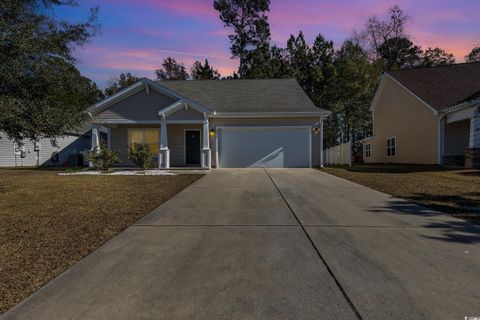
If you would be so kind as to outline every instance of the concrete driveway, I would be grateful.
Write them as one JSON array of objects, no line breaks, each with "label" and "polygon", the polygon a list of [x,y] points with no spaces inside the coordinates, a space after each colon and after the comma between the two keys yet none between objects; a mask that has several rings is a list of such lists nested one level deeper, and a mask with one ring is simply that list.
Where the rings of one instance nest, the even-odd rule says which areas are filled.
[{"label": "concrete driveway", "polygon": [[244,169],[240,170],[218,170],[196,182],[71,268],[4,315],[2,319],[300,319],[463,319],[467,316],[480,316],[480,229],[469,224],[312,169]]}]

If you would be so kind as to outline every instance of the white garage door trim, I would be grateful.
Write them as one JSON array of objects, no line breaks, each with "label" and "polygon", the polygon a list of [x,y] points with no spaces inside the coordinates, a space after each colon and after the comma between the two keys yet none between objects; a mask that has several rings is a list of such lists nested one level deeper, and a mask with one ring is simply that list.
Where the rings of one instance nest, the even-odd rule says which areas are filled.
[{"label": "white garage door trim", "polygon": [[309,167],[312,168],[312,135],[313,125],[293,125],[289,126],[285,125],[259,125],[261,126],[249,125],[245,126],[239,125],[229,125],[227,126],[216,126],[216,131],[215,142],[215,151],[216,167],[220,169],[219,152],[219,147],[218,138],[221,133],[221,129],[253,129],[251,130],[260,129],[305,129],[308,135],[309,157],[308,156],[309,162]]}]

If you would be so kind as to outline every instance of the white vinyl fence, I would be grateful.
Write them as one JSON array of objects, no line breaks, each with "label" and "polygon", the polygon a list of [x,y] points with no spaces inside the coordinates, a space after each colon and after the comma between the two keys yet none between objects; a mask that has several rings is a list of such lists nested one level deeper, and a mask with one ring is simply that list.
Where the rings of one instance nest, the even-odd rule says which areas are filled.
[{"label": "white vinyl fence", "polygon": [[329,166],[330,165],[347,165],[352,166],[352,148],[351,141],[343,144],[332,147],[324,150],[323,158],[325,165]]}]

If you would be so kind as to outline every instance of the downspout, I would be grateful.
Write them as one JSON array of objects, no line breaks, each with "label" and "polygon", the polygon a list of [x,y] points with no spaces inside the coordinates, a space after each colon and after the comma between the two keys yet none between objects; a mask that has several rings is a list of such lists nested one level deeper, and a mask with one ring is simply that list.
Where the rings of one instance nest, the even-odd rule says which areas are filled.
[{"label": "downspout", "polygon": [[323,124],[324,118],[322,117],[321,116],[319,124],[320,128],[319,127],[320,133],[319,131],[320,137],[320,162],[320,168],[323,168],[324,166],[324,131],[323,133],[324,127],[324,122]]}]

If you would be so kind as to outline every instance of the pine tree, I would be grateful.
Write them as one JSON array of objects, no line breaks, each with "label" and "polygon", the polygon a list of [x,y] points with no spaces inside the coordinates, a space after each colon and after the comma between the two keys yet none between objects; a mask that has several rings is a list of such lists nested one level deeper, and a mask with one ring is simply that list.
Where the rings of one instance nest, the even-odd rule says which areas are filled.
[{"label": "pine tree", "polygon": [[207,59],[205,59],[205,63],[203,64],[199,61],[195,61],[191,69],[191,73],[192,79],[197,80],[216,80],[220,79],[221,75],[220,74],[217,70],[210,66],[210,65]]},{"label": "pine tree", "polygon": [[247,73],[249,68],[252,64],[251,60],[257,58],[261,53],[254,51],[259,50],[265,53],[269,46],[270,32],[268,21],[266,14],[269,10],[270,0],[214,0],[214,7],[220,14],[220,18],[226,27],[233,29],[233,33],[229,35],[232,57],[239,58],[240,62],[239,67],[239,76],[244,77]]},{"label": "pine tree", "polygon": [[155,73],[157,77],[157,80],[186,80],[190,77],[183,63],[178,63],[175,59],[171,57],[167,57],[162,64],[162,68],[155,70]]}]

